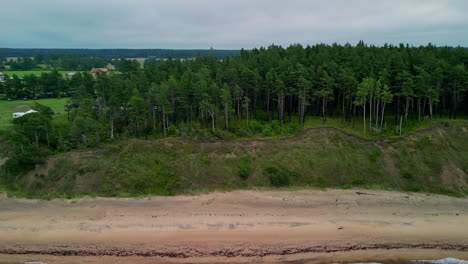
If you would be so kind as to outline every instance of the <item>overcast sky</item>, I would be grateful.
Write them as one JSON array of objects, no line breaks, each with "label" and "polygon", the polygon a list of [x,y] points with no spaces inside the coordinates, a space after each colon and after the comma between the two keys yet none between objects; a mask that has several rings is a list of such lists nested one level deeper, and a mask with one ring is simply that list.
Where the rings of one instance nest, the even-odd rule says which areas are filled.
[{"label": "overcast sky", "polygon": [[406,43],[413,45],[419,45],[431,42],[437,45],[468,46],[468,0],[448,0],[444,1],[420,0],[303,0],[14,0],[0,6],[0,47],[23,48],[163,48],[184,49],[197,48],[234,49],[267,46],[273,43],[286,46],[292,43],[312,44],[321,43],[331,44],[335,42],[356,44],[360,39],[374,45]]}]

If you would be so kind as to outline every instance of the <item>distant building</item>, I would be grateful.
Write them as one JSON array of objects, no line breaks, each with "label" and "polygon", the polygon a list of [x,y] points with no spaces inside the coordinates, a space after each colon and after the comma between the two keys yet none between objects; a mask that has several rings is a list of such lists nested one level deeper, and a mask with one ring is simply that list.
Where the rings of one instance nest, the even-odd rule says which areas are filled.
[{"label": "distant building", "polygon": [[26,112],[21,112],[13,113],[13,118],[18,118],[25,115],[33,113],[37,113],[39,112],[34,110],[30,110]]},{"label": "distant building", "polygon": [[5,74],[1,72],[0,73],[0,82],[3,82],[5,79]]},{"label": "distant building", "polygon": [[63,74],[63,76],[68,77],[74,76],[76,73],[74,72],[71,72]]},{"label": "distant building", "polygon": [[108,69],[106,68],[92,68],[91,73],[94,77],[95,76],[99,74],[106,74],[108,73]]},{"label": "distant building", "polygon": [[6,61],[9,62],[17,62],[19,57],[6,57]]}]

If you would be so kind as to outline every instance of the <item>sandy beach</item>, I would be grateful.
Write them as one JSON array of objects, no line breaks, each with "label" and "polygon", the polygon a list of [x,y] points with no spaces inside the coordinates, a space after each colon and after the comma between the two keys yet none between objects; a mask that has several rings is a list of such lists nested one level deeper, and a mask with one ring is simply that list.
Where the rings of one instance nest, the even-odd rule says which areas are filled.
[{"label": "sandy beach", "polygon": [[301,190],[297,191],[239,191],[223,193],[218,192],[191,196],[155,197],[136,199],[90,198],[66,200],[60,199],[50,201],[9,198],[3,194],[0,199],[0,263],[22,263],[26,261],[39,261],[49,263],[322,263],[346,261],[367,261],[456,258],[468,260],[468,198],[458,198],[436,195],[365,190]]}]

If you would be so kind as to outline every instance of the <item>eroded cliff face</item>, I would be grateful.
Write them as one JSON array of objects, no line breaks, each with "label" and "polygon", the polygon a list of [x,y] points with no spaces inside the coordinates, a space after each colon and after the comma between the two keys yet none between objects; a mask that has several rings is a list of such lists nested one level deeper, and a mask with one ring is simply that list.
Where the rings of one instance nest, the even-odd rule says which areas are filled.
[{"label": "eroded cliff face", "polygon": [[405,137],[374,140],[367,140],[350,135],[333,128],[322,128],[310,129],[295,137],[275,139],[222,141],[211,140],[197,141],[178,139],[167,139],[154,141],[132,140],[114,144],[102,149],[75,151],[52,157],[45,163],[18,179],[18,188],[28,195],[34,197],[47,197],[83,195],[120,196],[155,195],[167,195],[205,190],[228,190],[261,187],[339,187],[343,188],[357,187],[430,192],[458,195],[466,195],[468,188],[468,123],[459,122],[440,124],[431,129],[415,132]]}]

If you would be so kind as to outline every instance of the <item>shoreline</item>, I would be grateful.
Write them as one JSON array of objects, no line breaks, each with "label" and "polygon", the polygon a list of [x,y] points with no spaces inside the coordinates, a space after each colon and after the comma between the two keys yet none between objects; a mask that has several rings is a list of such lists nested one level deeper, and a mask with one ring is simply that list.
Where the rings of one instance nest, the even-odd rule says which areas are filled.
[{"label": "shoreline", "polygon": [[359,190],[304,190],[300,191],[237,191],[225,193],[213,193],[191,196],[153,197],[142,199],[85,198],[69,200],[59,199],[48,201],[0,197],[0,263],[7,261],[42,261],[48,263],[70,263],[84,261],[91,263],[123,263],[137,261],[144,263],[320,263],[350,261],[356,262],[399,259],[403,260],[455,258],[468,260],[468,239],[464,230],[468,230],[468,198],[457,198],[435,195],[364,190],[368,195],[357,194]]},{"label": "shoreline", "polygon": [[0,263],[12,263],[34,262],[39,261],[45,263],[68,263],[72,264],[91,263],[107,263],[111,264],[130,263],[150,263],[154,264],[171,263],[233,263],[237,264],[250,263],[266,263],[289,264],[317,264],[340,263],[401,263],[408,263],[415,260],[438,260],[448,258],[453,258],[466,261],[466,255],[462,254],[458,251],[444,251],[431,249],[417,250],[370,250],[351,252],[317,253],[312,255],[308,254],[298,254],[290,256],[270,256],[262,258],[249,258],[243,257],[229,258],[225,257],[189,258],[183,260],[187,262],[180,262],[174,259],[161,257],[109,256],[70,256],[66,257],[51,255],[45,255],[23,254],[19,255],[9,254],[0,254]]}]

